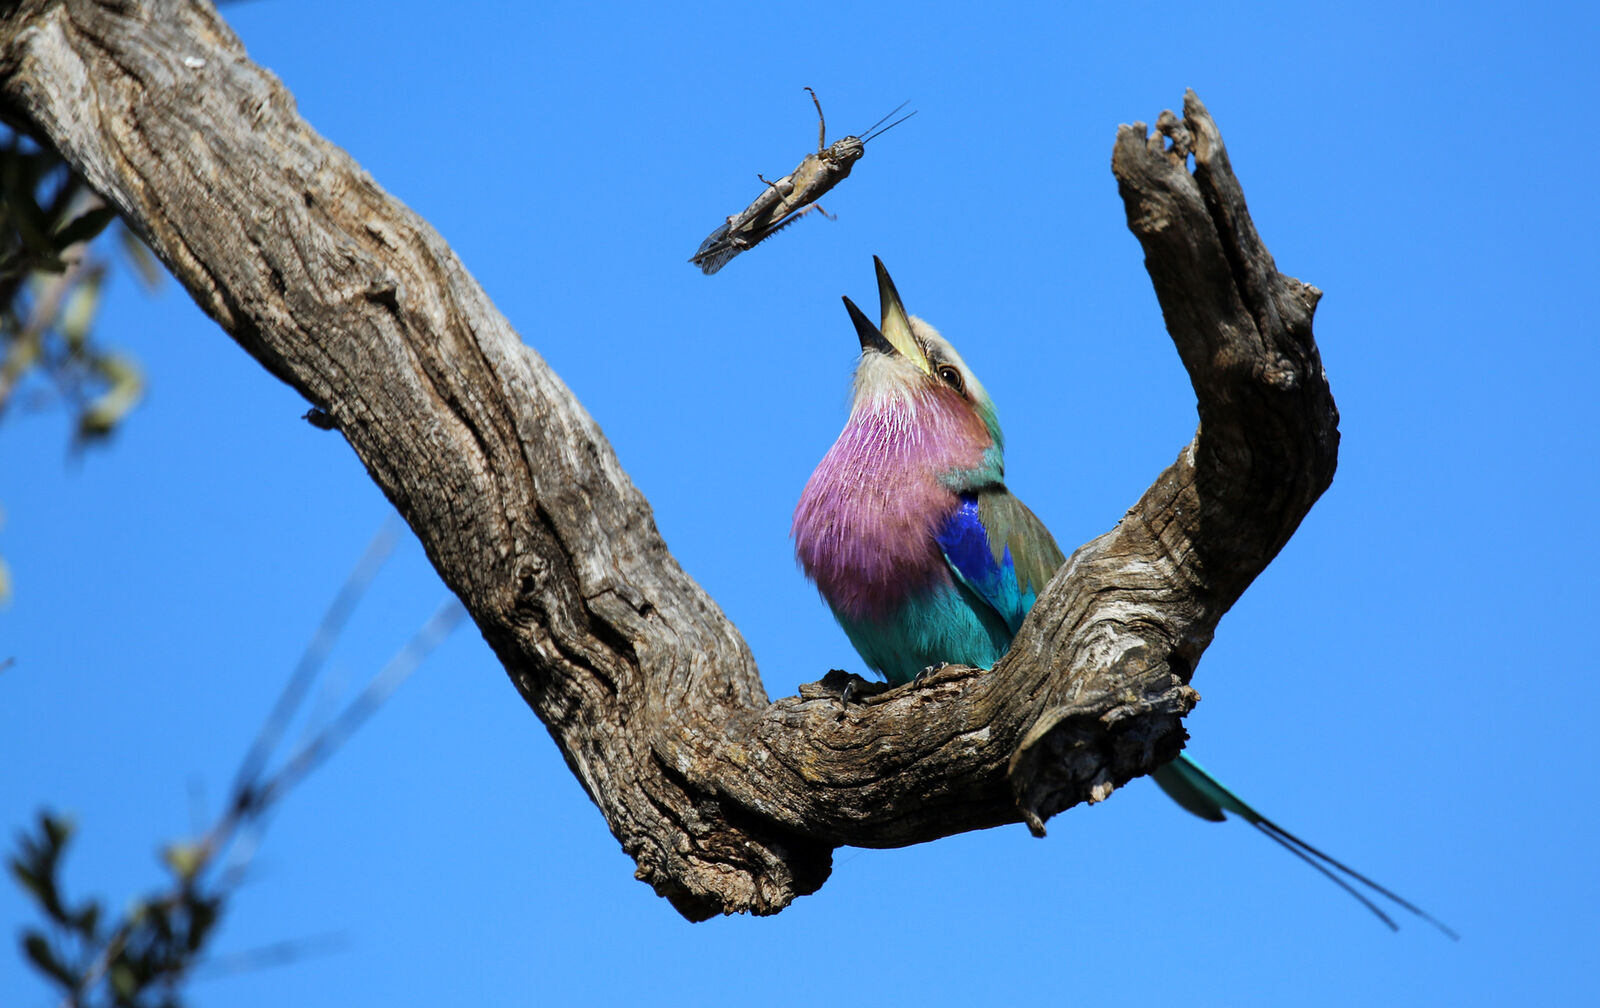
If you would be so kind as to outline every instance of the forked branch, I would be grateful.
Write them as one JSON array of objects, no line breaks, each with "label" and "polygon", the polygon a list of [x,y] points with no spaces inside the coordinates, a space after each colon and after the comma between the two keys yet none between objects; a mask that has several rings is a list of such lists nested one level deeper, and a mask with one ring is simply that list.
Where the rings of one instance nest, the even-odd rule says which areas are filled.
[{"label": "forked branch", "polygon": [[1034,826],[1077,801],[1093,800],[1176,754],[1194,695],[1186,682],[1221,615],[1281,547],[1333,474],[1337,419],[1309,330],[1316,291],[1278,273],[1254,232],[1213,122],[1191,94],[1181,122],[1165,113],[1152,139],[1141,124],[1120,130],[1113,165],[1172,333],[1199,396],[1202,431],[1116,527],[1078,550],[1041,598],[1007,658],[990,672],[955,669],[842,710],[823,688],[769,703],[746,645],[709,597],[678,567],[598,427],[535,352],[525,346],[437,234],[299,118],[282,84],[254,64],[214,10],[197,0],[24,0],[0,16],[0,99],[7,115],[59,150],[139,231],[206,312],[264,366],[326,412],[420,539],[445,582],[459,595],[526,701],[545,723],[643,878],[691,919],[732,912],[772,913],[823,883],[836,845],[895,846],[1019,820]]}]

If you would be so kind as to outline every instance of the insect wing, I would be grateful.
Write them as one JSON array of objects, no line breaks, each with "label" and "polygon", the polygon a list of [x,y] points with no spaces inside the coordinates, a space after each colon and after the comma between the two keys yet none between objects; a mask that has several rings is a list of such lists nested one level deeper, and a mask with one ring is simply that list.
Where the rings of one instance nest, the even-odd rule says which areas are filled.
[{"label": "insect wing", "polygon": [[742,250],[728,238],[731,223],[726,222],[708,236],[694,255],[689,261],[700,267],[705,275],[712,275]]},{"label": "insect wing", "polygon": [[[785,194],[792,191],[791,174],[768,185],[745,210],[729,219],[710,234],[689,261],[701,268],[704,274],[712,275],[736,255],[758,243],[773,230],[772,221],[788,212]],[[814,160],[816,155],[810,155],[807,160]]]}]

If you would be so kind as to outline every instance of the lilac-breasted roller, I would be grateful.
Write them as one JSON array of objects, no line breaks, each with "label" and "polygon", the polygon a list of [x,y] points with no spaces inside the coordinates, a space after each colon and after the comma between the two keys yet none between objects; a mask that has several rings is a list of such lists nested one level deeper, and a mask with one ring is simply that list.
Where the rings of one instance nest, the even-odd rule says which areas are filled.
[{"label": "lilac-breasted roller", "polygon": [[[907,314],[888,272],[875,257],[881,313],[876,327],[847,296],[844,301],[859,338],[862,353],[854,375],[851,414],[839,436],[806,484],[791,526],[797,557],[866,664],[896,686],[911,682],[924,670],[947,662],[989,669],[1003,656],[1036,598],[1065,558],[1043,523],[1004,485],[1003,439],[994,404],[953,346],[928,324]],[[1395,922],[1337,871],[1373,889],[1455,937],[1450,929],[1409,902],[1283,830],[1227,789],[1186,755],[1151,773],[1160,787],[1183,808],[1205,819],[1222,822],[1231,811],[1329,877],[1394,929]]]}]

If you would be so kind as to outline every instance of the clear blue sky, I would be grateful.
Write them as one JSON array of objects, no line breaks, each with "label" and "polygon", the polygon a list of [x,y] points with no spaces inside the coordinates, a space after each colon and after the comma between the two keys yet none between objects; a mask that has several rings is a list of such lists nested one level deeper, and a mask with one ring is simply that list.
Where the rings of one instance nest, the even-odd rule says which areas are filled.
[{"label": "clear blue sky", "polygon": [[[1409,920],[1398,936],[1244,825],[1196,821],[1143,782],[1056,819],[1042,842],[1017,825],[895,851],[840,850],[829,882],[775,918],[685,923],[645,886],[474,630],[460,630],[339,757],[286,803],[228,920],[218,951],[337,932],[342,952],[196,985],[196,1004],[966,1004],[988,1000],[1255,1005],[1575,1004],[1586,999],[1600,924],[1592,704],[1597,566],[1595,429],[1597,209],[1590,137],[1600,31],[1592,5],[1374,4],[1363,6],[1046,5],[982,14],[971,4],[603,5],[564,15],[552,5],[323,4],[271,0],[226,9],[254,58],[280,74],[310,121],[442,232],[514,324],[584,401],[653,505],[666,542],[741,628],[775,697],[857,658],[791,560],[788,519],[803,482],[840,427],[856,343],[838,296],[873,302],[872,254],[884,257],[909,305],[955,341],[1001,407],[1013,486],[1070,548],[1112,525],[1194,432],[1194,408],[1107,168],[1116,124],[1151,119],[1195,87],[1220,124],[1258,225],[1282,269],[1325,290],[1316,330],[1343,419],[1339,475],[1291,543],[1227,617],[1197,673],[1191,752],[1277,820],[1429,908],[1464,934],[1458,945]],[[151,394],[109,448],[69,464],[61,413],[8,417],[0,432],[0,540],[17,592],[0,619],[0,751],[0,820],[9,836],[45,804],[74,813],[82,827],[68,879],[119,904],[159,878],[151,852],[209,811],[332,592],[390,510],[341,439],[300,421],[305,405],[234,346],[171,285],[150,301],[119,275],[101,332],[145,361]],[[825,205],[839,220],[809,219],[707,279],[684,261],[713,227],[811,148],[817,129],[804,84],[822,96],[832,140],[909,99],[921,114],[878,141]],[[334,656],[352,682],[378,666],[439,603],[444,589],[408,540]],[[42,1006],[46,996],[9,951],[0,957],[0,1001]],[[10,938],[26,907],[0,886],[0,926]]]}]

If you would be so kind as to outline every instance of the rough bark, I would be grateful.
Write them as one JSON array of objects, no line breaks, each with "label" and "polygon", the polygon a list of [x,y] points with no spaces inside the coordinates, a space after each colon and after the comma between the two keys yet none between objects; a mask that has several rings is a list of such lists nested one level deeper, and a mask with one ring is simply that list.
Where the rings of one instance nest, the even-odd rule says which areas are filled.
[{"label": "rough bark", "polygon": [[1220,617],[1282,546],[1334,473],[1338,420],[1310,331],[1317,290],[1280,274],[1254,231],[1215,124],[1191,92],[1181,119],[1163,112],[1154,137],[1140,124],[1119,129],[1112,165],[1175,344],[1194,381],[1201,430],[1114,528],[1077,550],[1040,599],[1007,657],[993,670],[946,669],[924,685],[876,693],[846,712],[825,686],[769,703],[746,645],[716,606],[670,557],[649,511],[591,418],[494,308],[439,235],[300,119],[282,84],[250,60],[213,9],[195,0],[26,0],[0,8],[0,111],[58,149],[119,209],[219,325],[269,370],[327,413],[419,537],[637,866],[637,874],[691,919],[732,912],[772,913],[823,883],[836,845],[895,846],[1019,820],[1041,833],[1049,815],[1109,791],[1171,758],[1183,744],[1182,717],[1197,699],[1187,682]]}]

